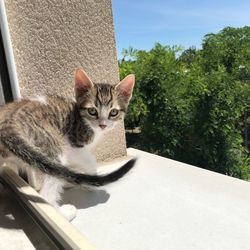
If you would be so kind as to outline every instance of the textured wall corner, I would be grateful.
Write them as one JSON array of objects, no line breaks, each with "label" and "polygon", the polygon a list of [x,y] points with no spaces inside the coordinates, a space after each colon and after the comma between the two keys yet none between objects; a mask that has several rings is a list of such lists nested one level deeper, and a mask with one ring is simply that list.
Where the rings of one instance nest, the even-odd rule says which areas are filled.
[{"label": "textured wall corner", "polygon": [[[119,81],[118,67],[116,55],[111,0],[63,0],[59,1],[53,0],[36,1],[32,0],[26,0],[22,1],[14,0],[5,0],[6,9],[17,72],[22,97],[27,97],[46,94],[58,94],[70,97],[74,96],[73,81],[73,75],[75,68],[82,67],[88,74],[94,82],[108,82],[114,84]],[[114,131],[105,137],[95,151],[99,160],[105,160],[115,158],[126,154],[126,148],[123,124],[121,122]]]}]

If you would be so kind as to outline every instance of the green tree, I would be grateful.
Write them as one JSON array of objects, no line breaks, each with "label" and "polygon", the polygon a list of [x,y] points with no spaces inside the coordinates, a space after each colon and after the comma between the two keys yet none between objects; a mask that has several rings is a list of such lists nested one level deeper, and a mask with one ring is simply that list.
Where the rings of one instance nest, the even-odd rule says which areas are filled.
[{"label": "green tree", "polygon": [[136,73],[136,85],[134,94],[125,123],[128,128],[141,127],[141,139],[138,145],[141,149],[201,167],[229,175],[245,179],[250,178],[250,169],[249,154],[243,140],[244,130],[249,120],[246,116],[250,108],[249,68],[250,70],[250,27],[236,29],[227,27],[217,34],[207,34],[203,41],[202,49],[198,50],[193,47],[183,51],[178,47],[163,46],[158,43],[148,52],[130,48],[124,51],[124,58],[119,62],[121,78],[130,73]]}]

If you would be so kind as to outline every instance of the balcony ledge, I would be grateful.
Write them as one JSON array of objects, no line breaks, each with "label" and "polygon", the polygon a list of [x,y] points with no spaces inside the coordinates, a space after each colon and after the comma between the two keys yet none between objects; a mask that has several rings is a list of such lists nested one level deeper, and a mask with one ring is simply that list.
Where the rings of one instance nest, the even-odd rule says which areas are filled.
[{"label": "balcony ledge", "polygon": [[[78,209],[77,217],[70,224],[63,218],[45,201],[41,202],[41,197],[19,177],[10,172],[5,172],[9,185],[22,203],[33,220],[39,219],[47,229],[39,234],[25,214],[19,210],[20,205],[15,202],[10,204],[6,211],[4,203],[0,203],[0,218],[5,219],[0,226],[0,237],[7,239],[0,244],[0,249],[8,247],[15,250],[17,245],[22,249],[34,249],[38,246],[45,245],[52,245],[57,242],[50,242],[50,237],[45,241],[47,230],[57,237],[65,239],[62,244],[69,244],[72,248],[59,248],[63,249],[86,249],[121,250],[170,249],[177,250],[182,249],[186,250],[197,249],[207,250],[249,249],[250,243],[250,183],[245,181],[215,173],[182,163],[130,148],[128,152],[129,157],[138,156],[137,166],[123,179],[104,188],[93,190],[83,190],[79,188],[71,188],[66,190],[63,202],[74,204]],[[127,159],[123,158],[100,168],[100,172],[109,171],[123,164]],[[9,218],[13,213],[14,217]]]},{"label": "balcony ledge", "polygon": [[[67,191],[65,195],[65,201],[75,204],[78,208],[78,214],[72,223],[99,249],[115,250],[166,249],[206,249],[210,250],[237,249],[249,249],[250,243],[250,183],[245,181],[219,174],[182,163],[130,148],[127,155],[138,157],[138,162],[134,170],[122,180],[103,189],[85,192],[72,189]],[[114,167],[123,163],[115,162]]]}]

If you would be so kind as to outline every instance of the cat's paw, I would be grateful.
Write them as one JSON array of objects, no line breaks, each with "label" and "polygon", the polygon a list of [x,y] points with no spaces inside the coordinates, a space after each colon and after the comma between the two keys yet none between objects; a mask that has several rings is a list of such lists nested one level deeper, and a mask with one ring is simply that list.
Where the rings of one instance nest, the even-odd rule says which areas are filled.
[{"label": "cat's paw", "polygon": [[62,205],[59,209],[59,210],[64,217],[65,218],[69,221],[71,221],[76,217],[77,211],[76,207],[73,205],[69,204],[66,204]]}]

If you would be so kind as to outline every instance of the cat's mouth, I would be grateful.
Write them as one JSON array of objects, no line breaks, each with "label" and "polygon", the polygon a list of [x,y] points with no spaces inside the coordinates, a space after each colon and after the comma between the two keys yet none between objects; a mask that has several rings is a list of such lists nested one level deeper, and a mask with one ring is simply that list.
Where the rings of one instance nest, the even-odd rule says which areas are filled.
[{"label": "cat's mouth", "polygon": [[102,130],[106,130],[104,129],[108,126],[104,124],[99,124],[99,126]]}]

